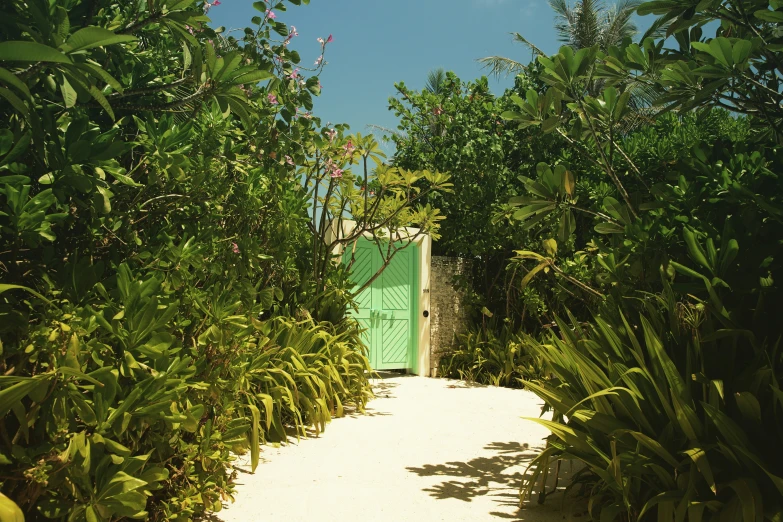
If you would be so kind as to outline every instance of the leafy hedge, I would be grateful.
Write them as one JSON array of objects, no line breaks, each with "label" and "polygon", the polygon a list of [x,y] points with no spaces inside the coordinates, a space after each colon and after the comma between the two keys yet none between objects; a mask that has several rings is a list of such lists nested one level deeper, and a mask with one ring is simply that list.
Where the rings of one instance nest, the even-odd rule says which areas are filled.
[{"label": "leafy hedge", "polygon": [[[648,35],[659,35],[581,49],[563,48],[551,56],[539,55],[501,100],[484,96],[481,82],[461,84],[448,76],[444,92],[412,93],[401,86],[402,100],[392,104],[414,139],[398,135],[399,160],[410,167],[450,159],[459,170],[453,177],[481,185],[443,205],[448,217],[457,214],[464,239],[479,231],[492,232],[480,245],[516,241],[514,258],[499,271],[487,256],[450,244],[457,254],[479,257],[494,292],[484,292],[476,310],[486,307],[497,322],[462,339],[460,348],[443,361],[445,370],[470,378],[507,384],[521,373],[521,383],[544,400],[553,419],[538,420],[552,431],[546,450],[533,463],[524,493],[543,487],[551,464],[563,459],[579,459],[586,465],[576,480],[588,497],[591,519],[607,522],[780,521],[783,517],[783,462],[780,457],[783,366],[781,315],[783,268],[783,109],[782,3],[777,0],[706,1],[656,0],[642,4],[637,13],[658,15]],[[572,26],[597,35],[604,21],[584,15]],[[488,229],[486,214],[494,202],[494,225],[511,222],[513,229]],[[497,331],[509,323],[525,332],[514,337]],[[533,372],[511,363],[515,360],[535,360]],[[577,2],[573,12],[591,13],[595,5]],[[495,175],[491,182],[482,181],[484,163]],[[490,190],[506,200],[486,202]],[[489,117],[501,108],[504,125]],[[477,153],[470,145],[485,144]]]},{"label": "leafy hedge", "polygon": [[331,132],[307,112],[320,89],[317,76],[305,78],[295,70],[299,57],[289,46],[294,34],[268,10],[285,11],[285,4],[256,2],[260,14],[238,39],[210,28],[204,12],[218,5],[192,0],[142,1],[14,0],[4,3],[0,15],[0,259],[0,492],[0,510],[11,513],[15,501],[30,519],[107,521],[125,518],[183,520],[220,508],[232,495],[230,466],[236,452],[249,451],[255,468],[261,441],[283,440],[291,427],[299,435],[310,425],[318,429],[349,405],[361,409],[370,395],[365,373],[369,368],[356,324],[337,314],[327,323],[308,313],[325,292],[333,309],[345,310],[347,280],[324,265],[324,282],[313,290],[313,245],[308,194],[296,169]]}]

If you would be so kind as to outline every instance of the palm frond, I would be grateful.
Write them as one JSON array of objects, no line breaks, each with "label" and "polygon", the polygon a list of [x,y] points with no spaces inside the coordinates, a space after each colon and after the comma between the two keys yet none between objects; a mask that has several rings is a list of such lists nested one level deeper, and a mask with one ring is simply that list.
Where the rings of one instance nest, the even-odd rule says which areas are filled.
[{"label": "palm frond", "polygon": [[519,33],[511,33],[515,42],[521,43],[529,48],[533,53],[537,55],[546,56],[546,54],[542,50],[525,38]]},{"label": "palm frond", "polygon": [[477,61],[482,64],[482,68],[489,69],[490,74],[497,77],[506,76],[513,74],[517,74],[527,69],[525,65],[512,59],[499,56],[488,56],[490,57],[479,58]]},{"label": "palm frond", "polygon": [[430,92],[434,94],[439,94],[443,91],[445,84],[446,77],[446,73],[443,68],[439,68],[429,72],[427,78],[425,85],[425,89]]},{"label": "palm frond", "polygon": [[643,42],[648,38],[658,39],[665,38],[669,27],[674,20],[661,17],[656,19],[642,36],[639,41]]},{"label": "palm frond", "polygon": [[633,13],[638,9],[642,2],[638,0],[619,0],[616,4],[605,10],[602,26],[601,45],[605,50],[614,45],[619,45],[626,37],[634,37],[638,31],[638,29],[632,18]]},{"label": "palm frond", "polygon": [[[407,139],[407,135],[398,131],[385,127],[379,125],[371,124],[367,124],[366,127],[373,130],[383,132],[381,133],[386,133],[390,134],[395,137],[401,139]],[[381,141],[388,141],[388,136],[381,136]]]},{"label": "palm frond", "polygon": [[575,25],[577,19],[575,10],[569,5],[567,0],[549,0],[549,4],[555,13],[555,29],[558,35],[558,39],[561,43],[572,44],[572,29]]},{"label": "palm frond", "polygon": [[588,48],[601,43],[602,26],[600,21],[603,14],[603,5],[597,0],[581,0],[575,5],[574,10],[576,15],[575,22],[571,27],[571,45],[576,49]]}]

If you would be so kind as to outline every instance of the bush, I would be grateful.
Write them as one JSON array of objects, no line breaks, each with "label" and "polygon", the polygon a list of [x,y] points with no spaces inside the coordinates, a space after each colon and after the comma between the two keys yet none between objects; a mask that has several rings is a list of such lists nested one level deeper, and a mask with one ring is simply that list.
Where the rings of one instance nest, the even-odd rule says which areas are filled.
[{"label": "bush", "polygon": [[540,343],[529,337],[521,344],[542,361],[551,378],[525,381],[525,385],[545,400],[555,413],[552,421],[533,419],[554,433],[546,450],[530,464],[534,471],[527,477],[526,494],[530,494],[539,477],[554,459],[579,459],[587,465],[575,480],[589,490],[591,516],[601,520],[646,520],[645,513],[658,513],[658,520],[720,520],[777,520],[783,508],[783,459],[777,448],[783,432],[779,411],[783,404],[783,356],[779,339],[758,339],[749,331],[726,329],[701,303],[677,302],[671,290],[657,299],[647,299],[644,312],[603,310],[588,325],[558,320],[559,331]]},{"label": "bush", "polygon": [[500,332],[497,336],[493,327],[476,327],[458,337],[456,348],[444,354],[439,361],[439,373],[442,377],[457,378],[470,382],[510,387],[521,387],[521,380],[535,375],[538,363],[527,351],[522,343],[522,338],[507,325],[500,328]]},{"label": "bush", "polygon": [[[262,10],[240,40],[220,34],[207,25],[209,4],[192,1],[140,2],[15,0],[3,5],[3,40],[0,44],[0,271],[0,336],[0,510],[12,498],[31,519],[106,521],[124,519],[188,520],[221,507],[233,492],[230,467],[236,453],[249,451],[253,469],[259,461],[259,444],[266,440],[284,440],[290,427],[301,436],[309,425],[320,431],[333,415],[341,415],[347,405],[361,410],[370,394],[366,373],[370,369],[356,323],[336,313],[332,324],[308,312],[320,296],[329,295],[329,310],[345,309],[351,298],[342,270],[324,262],[325,283],[312,281],[314,237],[308,215],[308,192],[294,166],[327,139],[318,118],[292,116],[309,110],[319,81],[293,74],[298,57],[290,48],[288,28]],[[270,41],[270,30],[289,41]]]}]

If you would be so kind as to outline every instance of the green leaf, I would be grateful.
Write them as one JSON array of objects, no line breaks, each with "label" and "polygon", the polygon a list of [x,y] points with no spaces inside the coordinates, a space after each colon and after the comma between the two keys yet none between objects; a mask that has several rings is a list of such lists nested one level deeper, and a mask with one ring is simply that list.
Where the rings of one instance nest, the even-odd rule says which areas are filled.
[{"label": "green leaf", "polygon": [[104,81],[118,93],[122,93],[124,90],[121,84],[112,76],[102,68],[91,63],[81,63],[79,64],[74,64],[75,67],[84,71],[91,75]]},{"label": "green leaf", "polygon": [[274,74],[268,71],[262,70],[256,70],[230,79],[231,85],[242,85],[252,83],[254,84],[264,80],[274,78]]},{"label": "green leaf", "polygon": [[566,210],[562,215],[559,223],[558,232],[558,236],[561,242],[563,243],[567,242],[569,238],[573,233],[576,229],[576,224],[572,213],[570,210]]},{"label": "green leaf", "polygon": [[692,448],[683,452],[684,453],[691,458],[706,481],[713,493],[717,495],[717,488],[711,466],[710,465],[705,451],[700,448]]},{"label": "green leaf", "polygon": [[0,492],[0,522],[25,522],[25,518],[22,511],[16,503]]},{"label": "green leaf", "polygon": [[129,35],[119,35],[101,27],[92,26],[81,29],[72,35],[60,48],[67,53],[71,53],[92,48],[136,41],[136,37]]},{"label": "green leaf", "polygon": [[774,23],[779,24],[783,23],[783,12],[779,11],[771,11],[766,9],[764,10],[759,10],[754,13],[755,17],[761,20]]},{"label": "green leaf", "polygon": [[663,447],[659,442],[640,432],[634,431],[628,431],[627,433],[633,436],[637,440],[660,457],[675,469],[679,464],[672,454]]},{"label": "green leaf", "polygon": [[630,221],[629,216],[625,208],[619,201],[614,198],[610,197],[604,197],[603,204],[607,211],[611,216],[625,226]]},{"label": "green leaf", "polygon": [[0,284],[0,294],[10,290],[22,290],[27,292],[37,297],[47,303],[51,302],[43,296],[32,289],[24,286],[9,284]]},{"label": "green leaf", "polygon": [[0,42],[0,61],[40,62],[63,63],[70,64],[71,60],[65,55],[56,49],[52,47],[34,42],[20,41],[9,41],[5,42]]},{"label": "green leaf", "polygon": [[754,422],[762,422],[761,406],[757,398],[750,392],[739,392],[734,395],[739,409],[743,416],[748,420]]},{"label": "green leaf", "polygon": [[535,275],[545,268],[550,266],[551,262],[549,260],[545,260],[540,263],[526,274],[525,275],[520,283],[520,291],[524,290]]},{"label": "green leaf", "polygon": [[31,94],[26,84],[20,80],[12,73],[6,69],[0,67],[0,81],[13,88],[25,95],[26,98],[31,98]]},{"label": "green leaf", "polygon": [[733,47],[732,55],[734,64],[744,64],[749,57],[752,49],[752,43],[747,40],[738,40]]},{"label": "green leaf", "polygon": [[621,234],[625,232],[625,227],[615,223],[605,222],[603,223],[599,223],[595,225],[594,230],[601,234]]},{"label": "green leaf", "polygon": [[13,407],[26,396],[30,393],[33,393],[40,384],[42,380],[50,379],[51,375],[46,376],[38,376],[34,378],[19,378],[24,379],[0,391],[0,419]]},{"label": "green leaf", "polygon": [[90,95],[95,99],[108,114],[112,120],[115,120],[115,116],[113,111],[108,101],[103,94],[99,89],[93,85],[90,85],[89,90]]},{"label": "green leaf", "polygon": [[29,114],[29,110],[23,101],[11,91],[5,88],[0,87],[0,97],[4,98],[20,113],[26,118]]},{"label": "green leaf", "polygon": [[683,236],[685,240],[688,251],[692,259],[696,262],[714,273],[713,268],[708,261],[704,250],[699,242],[696,238],[694,231],[688,227],[683,227]]},{"label": "green leaf", "polygon": [[251,466],[251,471],[255,471],[259,463],[260,441],[260,412],[256,406],[252,404],[248,404],[248,408],[250,409],[252,417],[250,436]]}]

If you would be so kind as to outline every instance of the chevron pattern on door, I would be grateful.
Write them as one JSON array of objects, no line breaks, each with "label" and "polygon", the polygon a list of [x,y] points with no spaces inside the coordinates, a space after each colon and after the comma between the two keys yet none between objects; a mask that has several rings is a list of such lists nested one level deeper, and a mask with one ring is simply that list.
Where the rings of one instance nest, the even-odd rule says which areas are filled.
[{"label": "chevron pattern on door", "polygon": [[383,365],[403,365],[408,363],[410,334],[409,330],[410,320],[406,319],[382,319],[382,328],[381,330],[382,340],[381,361]]},{"label": "chevron pattern on door", "polygon": [[[396,252],[391,261],[377,279],[355,299],[359,310],[350,312],[359,322],[364,331],[363,338],[370,348],[370,363],[374,370],[395,369],[408,369],[413,367],[412,361],[416,340],[414,333],[417,315],[416,286],[416,270],[417,250],[414,244]],[[359,288],[374,275],[383,264],[383,260],[377,246],[366,239],[360,239],[353,250],[350,246],[344,255],[344,262],[349,263],[352,255],[354,259],[351,277],[355,284],[355,289]]]}]

